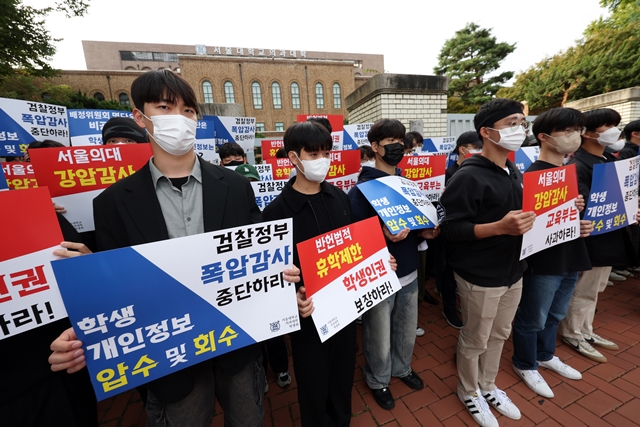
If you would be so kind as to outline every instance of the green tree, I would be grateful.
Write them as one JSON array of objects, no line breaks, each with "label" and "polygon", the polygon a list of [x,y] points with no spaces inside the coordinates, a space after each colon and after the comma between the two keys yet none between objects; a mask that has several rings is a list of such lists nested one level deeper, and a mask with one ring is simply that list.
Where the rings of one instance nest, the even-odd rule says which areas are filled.
[{"label": "green tree", "polygon": [[52,12],[64,13],[68,17],[83,16],[88,8],[88,3],[84,0],[63,0],[50,7],[39,9],[24,5],[20,0],[0,0],[0,58],[0,81],[13,74],[15,68],[23,69],[27,74],[39,76],[48,76],[55,75],[56,71],[48,63],[52,58],[56,51],[54,43],[61,40],[52,38],[45,26],[45,18]]},{"label": "green tree", "polygon": [[501,62],[511,53],[515,50],[515,45],[497,41],[495,37],[491,35],[491,30],[483,28],[474,23],[468,23],[463,29],[456,31],[454,37],[446,41],[441,50],[438,60],[438,66],[434,68],[436,74],[450,76],[449,93],[451,107],[459,110],[450,112],[457,112],[461,109],[467,109],[479,106],[491,99],[506,81],[513,77],[514,72],[508,71],[495,75],[491,75],[499,69]]}]

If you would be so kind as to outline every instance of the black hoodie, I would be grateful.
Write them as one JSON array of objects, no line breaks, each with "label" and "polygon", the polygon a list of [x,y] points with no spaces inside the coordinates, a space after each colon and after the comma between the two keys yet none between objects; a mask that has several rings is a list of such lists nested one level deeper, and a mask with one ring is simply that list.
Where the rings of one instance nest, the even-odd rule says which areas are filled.
[{"label": "black hoodie", "polygon": [[468,282],[484,287],[494,287],[509,286],[517,282],[526,268],[526,262],[519,259],[522,241],[522,236],[499,235],[481,239],[476,238],[474,228],[476,224],[484,224],[500,221],[509,211],[522,209],[522,175],[510,160],[506,162],[509,173],[484,156],[472,156],[464,162],[450,180],[440,200],[445,213],[444,219],[441,223],[442,232],[447,242],[447,252],[450,264],[455,272]]}]

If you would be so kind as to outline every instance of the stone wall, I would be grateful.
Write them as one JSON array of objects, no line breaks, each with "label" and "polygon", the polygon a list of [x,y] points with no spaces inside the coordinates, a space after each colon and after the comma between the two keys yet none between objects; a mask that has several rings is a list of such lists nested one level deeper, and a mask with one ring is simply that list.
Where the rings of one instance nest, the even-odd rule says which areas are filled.
[{"label": "stone wall", "polygon": [[436,137],[447,136],[447,116],[446,112],[448,81],[448,77],[417,75],[378,74],[359,87],[345,99],[349,114],[349,122],[353,124],[357,123],[374,122],[383,118],[392,118],[400,120],[409,130],[411,121],[423,120],[424,125],[421,133],[426,137]]},{"label": "stone wall", "polygon": [[610,108],[615,110],[620,114],[622,119],[620,124],[620,128],[632,121],[640,119],[640,87],[633,87],[590,97],[575,101],[565,103],[563,107],[568,107],[577,109],[583,112],[600,108]]}]

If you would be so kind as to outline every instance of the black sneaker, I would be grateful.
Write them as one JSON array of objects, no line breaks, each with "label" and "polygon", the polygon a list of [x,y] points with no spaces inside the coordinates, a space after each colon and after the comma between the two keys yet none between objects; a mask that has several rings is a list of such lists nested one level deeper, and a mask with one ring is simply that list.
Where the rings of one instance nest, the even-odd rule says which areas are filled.
[{"label": "black sneaker", "polygon": [[463,326],[463,324],[461,320],[455,312],[453,313],[448,313],[445,311],[443,311],[442,314],[447,321],[448,324],[453,327],[457,329],[461,329]]},{"label": "black sneaker", "polygon": [[388,410],[395,408],[395,403],[393,397],[389,388],[386,387],[381,389],[371,389],[374,398],[377,404],[382,408]]},{"label": "black sneaker", "polygon": [[438,305],[439,303],[439,301],[427,291],[425,289],[425,293],[423,299],[423,300],[432,305]]},{"label": "black sneaker", "polygon": [[404,377],[400,378],[407,386],[415,390],[419,390],[423,389],[424,385],[424,384],[421,378],[413,371],[410,371],[412,372],[408,375]]}]

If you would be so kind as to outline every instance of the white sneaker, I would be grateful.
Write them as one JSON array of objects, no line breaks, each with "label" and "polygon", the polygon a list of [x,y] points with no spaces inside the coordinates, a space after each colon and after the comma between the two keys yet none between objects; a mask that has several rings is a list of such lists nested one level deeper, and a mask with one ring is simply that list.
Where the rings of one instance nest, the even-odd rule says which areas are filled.
[{"label": "white sneaker", "polygon": [[591,344],[584,339],[577,339],[565,337],[563,336],[562,341],[581,354],[595,361],[603,363],[607,361],[606,357],[592,347]]},{"label": "white sneaker", "polygon": [[513,370],[522,378],[524,382],[532,391],[541,396],[548,398],[553,398],[554,394],[544,379],[537,370],[522,370],[513,365]]},{"label": "white sneaker", "polygon": [[417,327],[416,332],[416,336],[420,337],[424,335],[425,333],[424,329],[419,327]]},{"label": "white sneaker", "polygon": [[482,396],[479,389],[472,395],[463,395],[458,392],[458,397],[468,410],[475,421],[482,427],[498,427],[499,425],[497,420],[491,411],[486,401]]},{"label": "white sneaker", "polygon": [[497,411],[511,419],[518,420],[521,418],[521,412],[515,405],[508,397],[505,392],[497,388],[492,391],[487,391],[481,390],[481,392],[486,401],[492,405]]},{"label": "white sneaker", "polygon": [[574,380],[579,380],[583,378],[580,372],[566,364],[561,361],[557,356],[553,356],[551,360],[545,361],[538,361],[539,366],[541,366],[551,370],[561,375],[566,378]]},{"label": "white sneaker", "polygon": [[612,281],[626,281],[627,279],[627,277],[623,276],[612,271],[609,276],[609,280]]},{"label": "white sneaker", "polygon": [[633,274],[626,270],[621,270],[615,269],[617,270],[612,270],[614,273],[628,278],[629,277]]},{"label": "white sneaker", "polygon": [[608,280],[606,286],[613,286],[614,284],[612,281]]},{"label": "white sneaker", "polygon": [[589,344],[599,346],[611,350],[617,350],[619,349],[618,345],[613,342],[602,337],[596,334],[592,333],[591,335],[584,335],[584,338]]}]

